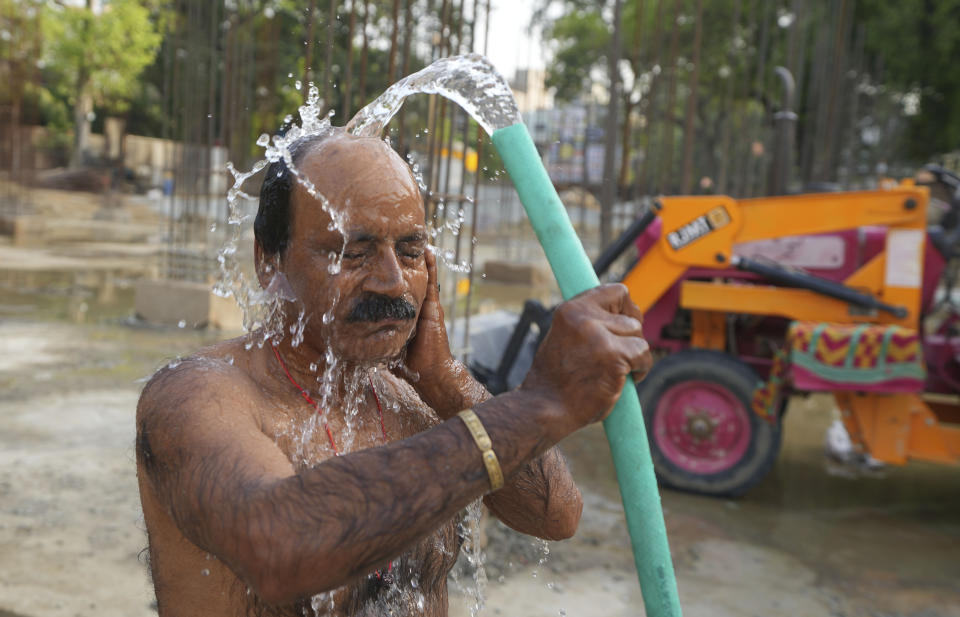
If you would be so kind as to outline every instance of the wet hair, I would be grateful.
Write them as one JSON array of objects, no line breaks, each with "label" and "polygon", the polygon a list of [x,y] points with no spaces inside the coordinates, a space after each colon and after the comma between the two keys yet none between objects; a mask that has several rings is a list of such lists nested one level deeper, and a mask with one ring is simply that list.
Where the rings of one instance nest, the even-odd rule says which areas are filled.
[{"label": "wet hair", "polygon": [[[260,191],[259,207],[254,223],[254,234],[266,257],[284,253],[290,237],[291,199],[297,180],[294,174],[282,158],[268,166]],[[295,141],[289,148],[293,165],[297,167],[306,155],[339,131],[327,131],[317,134],[309,135]]]}]

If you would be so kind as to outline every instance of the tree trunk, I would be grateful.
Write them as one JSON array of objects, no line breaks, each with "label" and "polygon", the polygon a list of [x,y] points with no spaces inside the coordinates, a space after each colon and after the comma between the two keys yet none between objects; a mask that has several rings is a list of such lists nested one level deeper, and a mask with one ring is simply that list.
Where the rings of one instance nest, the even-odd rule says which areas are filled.
[{"label": "tree trunk", "polygon": [[623,189],[627,186],[630,167],[630,152],[632,133],[632,123],[631,114],[635,105],[631,98],[631,92],[623,92],[624,118],[621,134],[621,161],[618,184],[618,191],[622,193]]},{"label": "tree trunk", "polygon": [[[650,86],[646,94],[646,101],[641,101],[643,115],[645,119],[643,130],[643,158],[642,173],[639,179],[640,191],[644,194],[651,194],[651,172],[652,164],[650,154],[652,150],[653,134],[652,127],[658,123],[658,113],[657,98],[662,72],[652,75]],[[650,61],[651,65],[658,64],[662,67],[661,56],[664,0],[658,0],[654,20],[653,43],[653,52]]]},{"label": "tree trunk", "polygon": [[[85,59],[81,59],[81,65],[78,72],[75,91],[76,101],[74,111],[74,146],[69,165],[72,169],[83,165],[84,154],[88,146],[90,131],[90,114],[93,110],[93,102],[92,95],[88,92],[91,76]],[[92,9],[92,0],[86,0],[85,10],[87,14],[83,29],[83,38],[89,40],[90,22],[93,18]]]},{"label": "tree trunk", "polygon": [[301,93],[304,99],[306,99],[310,82],[313,78],[312,72],[315,43],[316,10],[317,0],[310,0],[307,16],[307,34],[304,70],[303,79],[301,83]]},{"label": "tree trunk", "polygon": [[87,149],[91,131],[89,115],[93,109],[93,100],[91,95],[85,91],[90,80],[83,71],[78,79],[77,94],[77,100],[74,110],[74,146],[69,166],[75,168],[82,166],[84,162],[84,155]]},{"label": "tree trunk", "polygon": [[687,194],[691,193],[693,174],[693,149],[696,133],[695,113],[697,105],[702,43],[703,23],[703,0],[696,0],[695,29],[694,39],[693,62],[694,66],[690,78],[690,88],[687,96],[685,114],[682,159],[681,186],[681,192]]},{"label": "tree trunk", "polygon": [[362,42],[361,61],[359,83],[359,95],[361,108],[366,104],[366,81],[368,60],[369,42],[367,31],[368,18],[370,7],[367,0],[363,0],[363,15],[361,24],[362,32]]},{"label": "tree trunk", "polygon": [[[404,37],[402,49],[402,74],[407,75],[409,71],[411,44],[413,33],[412,4],[414,0],[406,0],[404,8]],[[402,154],[404,153],[405,132],[405,106],[401,106],[398,116],[397,130],[398,140],[397,150]]]},{"label": "tree trunk", "polygon": [[618,108],[620,93],[620,78],[618,65],[621,54],[621,28],[622,0],[614,0],[614,11],[613,36],[608,57],[609,96],[605,132],[605,144],[603,182],[601,193],[601,211],[600,232],[601,250],[610,242],[612,230],[612,216],[614,204],[617,196],[615,173],[615,155],[617,139],[616,134],[618,126]]},{"label": "tree trunk", "polygon": [[675,2],[671,25],[672,29],[666,67],[668,75],[667,97],[661,120],[663,140],[657,187],[658,192],[673,192],[675,184],[672,177],[673,173],[674,117],[674,109],[676,102],[678,77],[677,72],[677,62],[680,28],[679,21],[681,2]]},{"label": "tree trunk", "polygon": [[389,56],[388,75],[388,83],[392,84],[396,77],[396,60],[398,48],[397,47],[399,24],[399,0],[393,0],[392,9],[392,19],[391,40]]},{"label": "tree trunk", "polygon": [[353,60],[353,44],[356,22],[356,0],[351,0],[347,44],[347,56],[344,83],[343,86],[343,120],[344,124],[350,120],[352,105],[351,101],[353,70],[352,72]]},{"label": "tree trunk", "polygon": [[327,110],[331,109],[333,104],[333,56],[335,33],[335,28],[337,0],[330,0],[326,27],[327,33],[326,52],[324,72],[325,79],[324,90],[324,105]]}]

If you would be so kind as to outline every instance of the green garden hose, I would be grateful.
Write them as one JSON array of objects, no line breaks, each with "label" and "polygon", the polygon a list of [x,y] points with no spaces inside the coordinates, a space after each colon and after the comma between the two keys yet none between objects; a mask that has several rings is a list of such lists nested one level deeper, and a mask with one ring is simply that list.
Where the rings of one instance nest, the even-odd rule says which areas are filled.
[{"label": "green garden hose", "polygon": [[[646,612],[649,617],[681,617],[681,612],[662,510],[642,413],[635,388],[629,381],[612,412],[603,423],[615,466]],[[512,179],[532,225],[543,248],[565,299],[598,285],[599,281],[542,162],[525,125],[519,123],[493,131],[492,139]]]}]

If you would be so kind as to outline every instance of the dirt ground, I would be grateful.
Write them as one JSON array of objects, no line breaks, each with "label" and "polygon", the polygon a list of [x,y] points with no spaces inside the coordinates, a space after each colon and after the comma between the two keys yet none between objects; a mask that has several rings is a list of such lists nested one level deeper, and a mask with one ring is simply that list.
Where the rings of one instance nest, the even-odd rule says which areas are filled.
[{"label": "dirt ground", "polygon": [[[84,296],[87,311],[72,310],[78,296],[51,286],[40,294],[22,294],[15,288],[0,286],[0,617],[154,616],[152,591],[141,555],[145,542],[134,473],[134,409],[142,383],[158,366],[209,341],[216,333],[150,328],[128,322],[129,295],[121,285],[106,303]],[[822,454],[823,433],[834,416],[826,397],[793,400],[786,418],[784,447],[774,472],[741,501],[718,500],[665,491],[662,498],[685,616],[960,617],[960,470],[916,463],[863,476],[830,466]],[[563,445],[586,500],[583,522],[573,540],[551,544],[547,556],[539,545],[490,523],[488,527],[486,608],[480,615],[527,616],[632,616],[645,614],[603,429],[597,425],[571,437]],[[466,617],[472,597],[453,589],[450,614]]]}]

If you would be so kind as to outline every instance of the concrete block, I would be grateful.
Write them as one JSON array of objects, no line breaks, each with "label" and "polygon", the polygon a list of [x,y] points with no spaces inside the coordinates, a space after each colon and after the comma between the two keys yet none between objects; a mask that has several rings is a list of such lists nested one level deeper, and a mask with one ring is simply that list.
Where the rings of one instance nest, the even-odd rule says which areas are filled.
[{"label": "concrete block", "polygon": [[46,233],[46,226],[45,221],[42,217],[30,215],[18,215],[5,218],[0,227],[5,235],[10,235],[12,245],[19,247],[39,246],[44,244]]},{"label": "concrete block", "polygon": [[489,308],[521,311],[525,300],[536,300],[545,305],[556,304],[562,299],[555,285],[530,285],[510,283],[503,283],[486,279],[475,280],[474,295],[474,302],[478,312],[489,312]]},{"label": "concrete block", "polygon": [[526,263],[519,263],[495,260],[488,260],[484,266],[484,272],[487,281],[503,283],[527,285],[533,287],[549,286],[553,284],[553,277],[546,267],[538,264]]},{"label": "concrete block", "polygon": [[243,313],[232,298],[224,298],[214,295],[209,284],[165,279],[142,279],[135,284],[134,302],[136,314],[147,323],[176,326],[182,324],[190,328],[210,327],[230,331],[238,331],[242,329]]}]

